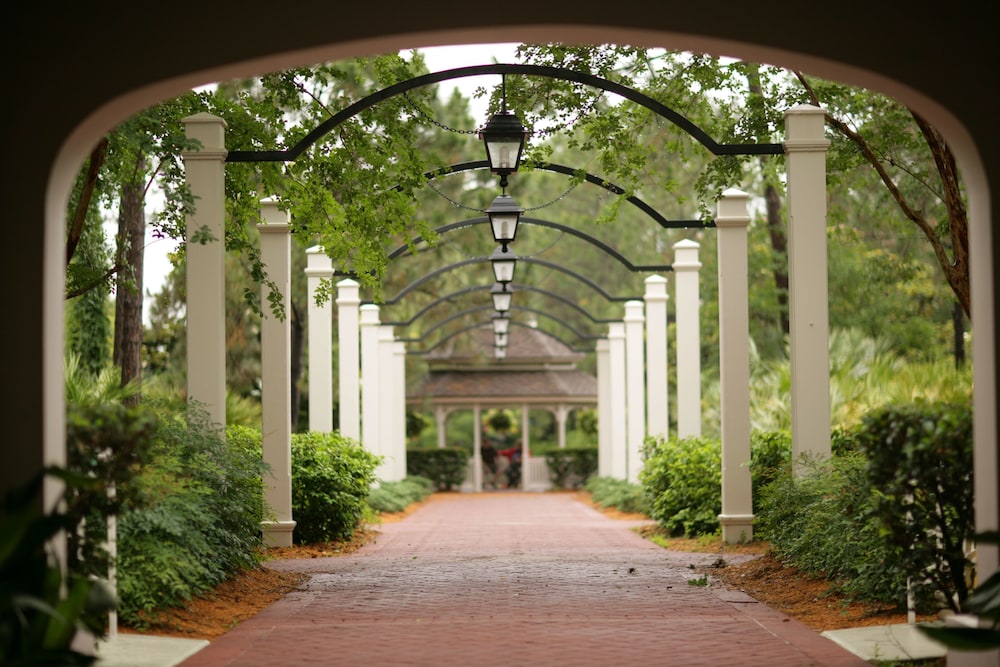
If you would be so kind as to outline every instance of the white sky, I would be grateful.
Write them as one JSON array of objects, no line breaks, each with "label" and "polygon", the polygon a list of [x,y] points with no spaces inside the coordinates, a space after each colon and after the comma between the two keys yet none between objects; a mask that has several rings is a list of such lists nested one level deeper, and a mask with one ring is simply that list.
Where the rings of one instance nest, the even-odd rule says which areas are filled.
[{"label": "white sky", "polygon": [[[489,64],[493,62],[506,63],[514,62],[515,43],[419,48],[424,55],[428,70],[435,72],[467,66]],[[144,289],[148,294],[160,291],[172,267],[167,255],[176,249],[176,243],[169,239],[155,239],[147,232],[144,260]],[[467,77],[444,82],[439,85],[439,93],[446,99],[457,86],[463,95],[471,100],[470,111],[474,119],[486,120],[486,98],[472,99],[472,93],[477,87],[487,85],[483,77]],[[106,233],[112,238],[117,230],[117,221],[106,224]],[[157,201],[154,194],[148,199],[154,207]],[[145,317],[148,318],[148,305],[153,300],[146,298],[145,303],[147,307]],[[147,211],[147,220],[151,218],[152,212]],[[402,53],[407,58],[409,51]]]}]

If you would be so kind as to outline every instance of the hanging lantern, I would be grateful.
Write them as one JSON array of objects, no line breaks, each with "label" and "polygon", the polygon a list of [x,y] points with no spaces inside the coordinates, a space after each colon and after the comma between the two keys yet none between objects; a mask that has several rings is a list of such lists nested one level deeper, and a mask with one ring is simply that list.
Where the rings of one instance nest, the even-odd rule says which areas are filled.
[{"label": "hanging lantern", "polygon": [[513,242],[515,237],[519,220],[523,210],[511,196],[504,194],[497,196],[486,212],[490,220],[494,240],[501,245],[502,249],[506,250],[509,243]]},{"label": "hanging lantern", "polygon": [[502,188],[507,188],[507,176],[517,171],[529,131],[522,124],[519,118],[515,114],[504,111],[492,116],[484,127],[480,129],[478,136],[484,142],[490,171],[501,177],[500,184]]},{"label": "hanging lantern", "polygon": [[502,334],[506,335],[509,331],[510,320],[504,314],[496,313],[492,319],[494,334]]},{"label": "hanging lantern", "polygon": [[502,313],[509,311],[512,299],[512,292],[506,290],[506,284],[497,282],[491,290],[491,295],[495,311]]},{"label": "hanging lantern", "polygon": [[490,257],[496,282],[503,284],[510,283],[513,279],[514,271],[516,263],[516,255],[511,250],[504,250],[498,246]]}]

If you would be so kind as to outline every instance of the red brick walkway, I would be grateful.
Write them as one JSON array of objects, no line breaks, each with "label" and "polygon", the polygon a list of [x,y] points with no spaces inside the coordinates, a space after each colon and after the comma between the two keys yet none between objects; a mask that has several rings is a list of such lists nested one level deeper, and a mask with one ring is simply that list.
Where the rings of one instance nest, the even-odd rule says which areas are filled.
[{"label": "red brick walkway", "polygon": [[402,522],[383,525],[377,542],[345,557],[277,562],[274,566],[305,571],[313,575],[303,591],[290,594],[182,663],[182,667],[289,667],[298,665],[511,667],[639,665],[643,666],[710,667],[871,667],[864,661],[800,623],[745,596],[719,588],[690,585],[691,564],[713,562],[717,556],[669,552],[641,538],[629,529],[634,524],[609,518],[565,494],[498,493],[437,495]]}]

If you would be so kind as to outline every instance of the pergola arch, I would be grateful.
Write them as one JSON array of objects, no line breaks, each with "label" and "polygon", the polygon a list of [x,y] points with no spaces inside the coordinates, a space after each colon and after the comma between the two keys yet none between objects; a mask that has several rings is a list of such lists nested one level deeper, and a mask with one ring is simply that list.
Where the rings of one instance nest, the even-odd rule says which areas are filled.
[{"label": "pergola arch", "polygon": [[[716,154],[786,154],[790,217],[801,230],[791,237],[789,256],[802,260],[793,263],[789,281],[797,286],[791,290],[793,383],[806,389],[792,392],[793,458],[805,453],[829,457],[829,392],[825,225],[825,151],[828,143],[823,137],[823,110],[804,104],[785,113],[788,138],[784,144],[720,145],[670,109],[636,91],[622,89],[627,97],[680,125]],[[723,358],[731,356],[736,363],[723,364],[723,442],[723,472],[734,478],[731,484],[724,481],[722,525],[724,540],[733,541],[752,537],[749,472],[743,464],[749,459],[749,415],[746,295],[746,228],[749,222],[745,192],[726,191],[720,200],[718,217],[720,263],[742,283],[742,290],[720,290],[720,298],[733,306],[742,301],[720,331]],[[246,153],[217,150],[221,133],[212,137],[210,126],[214,121],[205,114],[187,120],[202,148],[198,153],[222,166],[228,161],[285,160],[295,152],[279,151]],[[642,376],[642,302],[626,301],[623,337],[628,340],[628,377],[635,378]],[[645,395],[640,391],[628,404],[628,479],[637,480],[643,435]],[[309,134],[311,141],[385,96],[401,92],[404,88],[396,85],[350,106]],[[532,66],[494,65],[438,73],[439,81],[463,73],[544,73]],[[213,370],[189,364],[189,397],[199,401],[203,387],[192,387],[192,376],[213,374]],[[378,443],[377,418],[372,413],[365,420],[373,425],[363,439]],[[617,93],[616,84],[580,74],[581,79]],[[371,333],[362,335],[362,375],[366,349],[376,350]],[[213,202],[220,194],[202,192],[192,184],[192,195]],[[217,220],[206,226],[196,219],[193,223],[221,236],[221,225]],[[290,506],[290,498],[278,498],[279,516]],[[524,258],[558,270],[562,267],[533,258]],[[370,332],[378,325],[377,314],[366,323]],[[391,328],[385,327],[375,338],[392,337]],[[374,367],[369,370],[369,383],[375,383]],[[278,483],[279,487],[291,488],[288,479]],[[278,452],[279,467],[287,452]],[[791,196],[799,189],[804,196],[800,199]],[[290,432],[275,436],[290,440]],[[189,262],[189,281],[195,275]],[[570,73],[567,78],[573,81],[579,73]],[[609,344],[616,349],[621,348],[609,338]],[[207,300],[211,293],[196,295]],[[552,68],[558,76],[566,71]],[[430,82],[434,77],[414,79]]]}]

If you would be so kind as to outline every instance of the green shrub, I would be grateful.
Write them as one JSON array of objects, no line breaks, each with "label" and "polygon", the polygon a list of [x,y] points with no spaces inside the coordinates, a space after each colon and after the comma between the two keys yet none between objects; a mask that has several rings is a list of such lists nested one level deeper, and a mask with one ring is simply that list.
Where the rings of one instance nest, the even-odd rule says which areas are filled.
[{"label": "green shrub", "polygon": [[468,463],[472,453],[464,447],[456,446],[443,448],[408,448],[407,453],[407,475],[422,477],[431,480],[436,490],[441,491],[450,491],[456,488],[460,488],[465,479]]},{"label": "green shrub", "polygon": [[610,477],[598,477],[594,476],[589,478],[584,486],[584,490],[589,492],[593,501],[601,507],[606,508],[613,508],[623,512],[649,514],[649,504],[648,499],[641,485]]},{"label": "green shrub", "polygon": [[207,591],[237,571],[258,566],[260,557],[262,506],[262,464],[259,454],[227,440],[203,412],[192,405],[185,415],[160,415],[151,460],[128,493],[129,501],[118,520],[118,571],[119,613],[124,622],[141,627],[145,613],[161,608],[179,605],[191,597]]},{"label": "green shrub", "polygon": [[953,611],[960,611],[969,593],[972,566],[966,556],[966,544],[974,536],[972,414],[969,404],[932,404],[921,402],[887,406],[866,415],[857,431],[858,446],[870,460],[867,478],[873,492],[872,514],[879,521],[888,545],[901,555],[893,564],[904,575],[910,577],[917,595],[938,594]]},{"label": "green shrub", "polygon": [[309,433],[293,434],[291,442],[292,468],[292,510],[296,525],[293,535],[296,544],[350,539],[361,522],[368,507],[366,500],[376,480],[375,470],[382,459],[368,451],[359,443],[338,433]]},{"label": "green shrub", "polygon": [[646,438],[644,449],[645,462],[639,477],[649,502],[650,514],[669,535],[693,536],[716,533],[719,529],[719,515],[721,511],[721,444],[716,440],[693,437],[681,439]]},{"label": "green shrub", "polygon": [[598,462],[598,447],[584,446],[570,447],[548,447],[542,453],[545,458],[550,480],[555,488],[563,489],[580,488],[597,472]]},{"label": "green shrub", "polygon": [[881,537],[879,524],[871,514],[871,500],[866,481],[867,462],[864,456],[854,453],[824,461],[805,463],[806,472],[795,478],[789,470],[776,478],[762,489],[755,528],[756,536],[769,542],[771,549],[783,560],[806,572],[829,579],[836,589],[853,598],[897,605],[905,605],[906,577],[892,564],[900,561],[898,551],[889,547]]},{"label": "green shrub", "polygon": [[372,489],[367,498],[368,505],[376,512],[399,512],[404,510],[412,504],[421,501],[433,492],[433,482],[423,477],[409,476],[398,482],[383,482],[376,488]]}]

